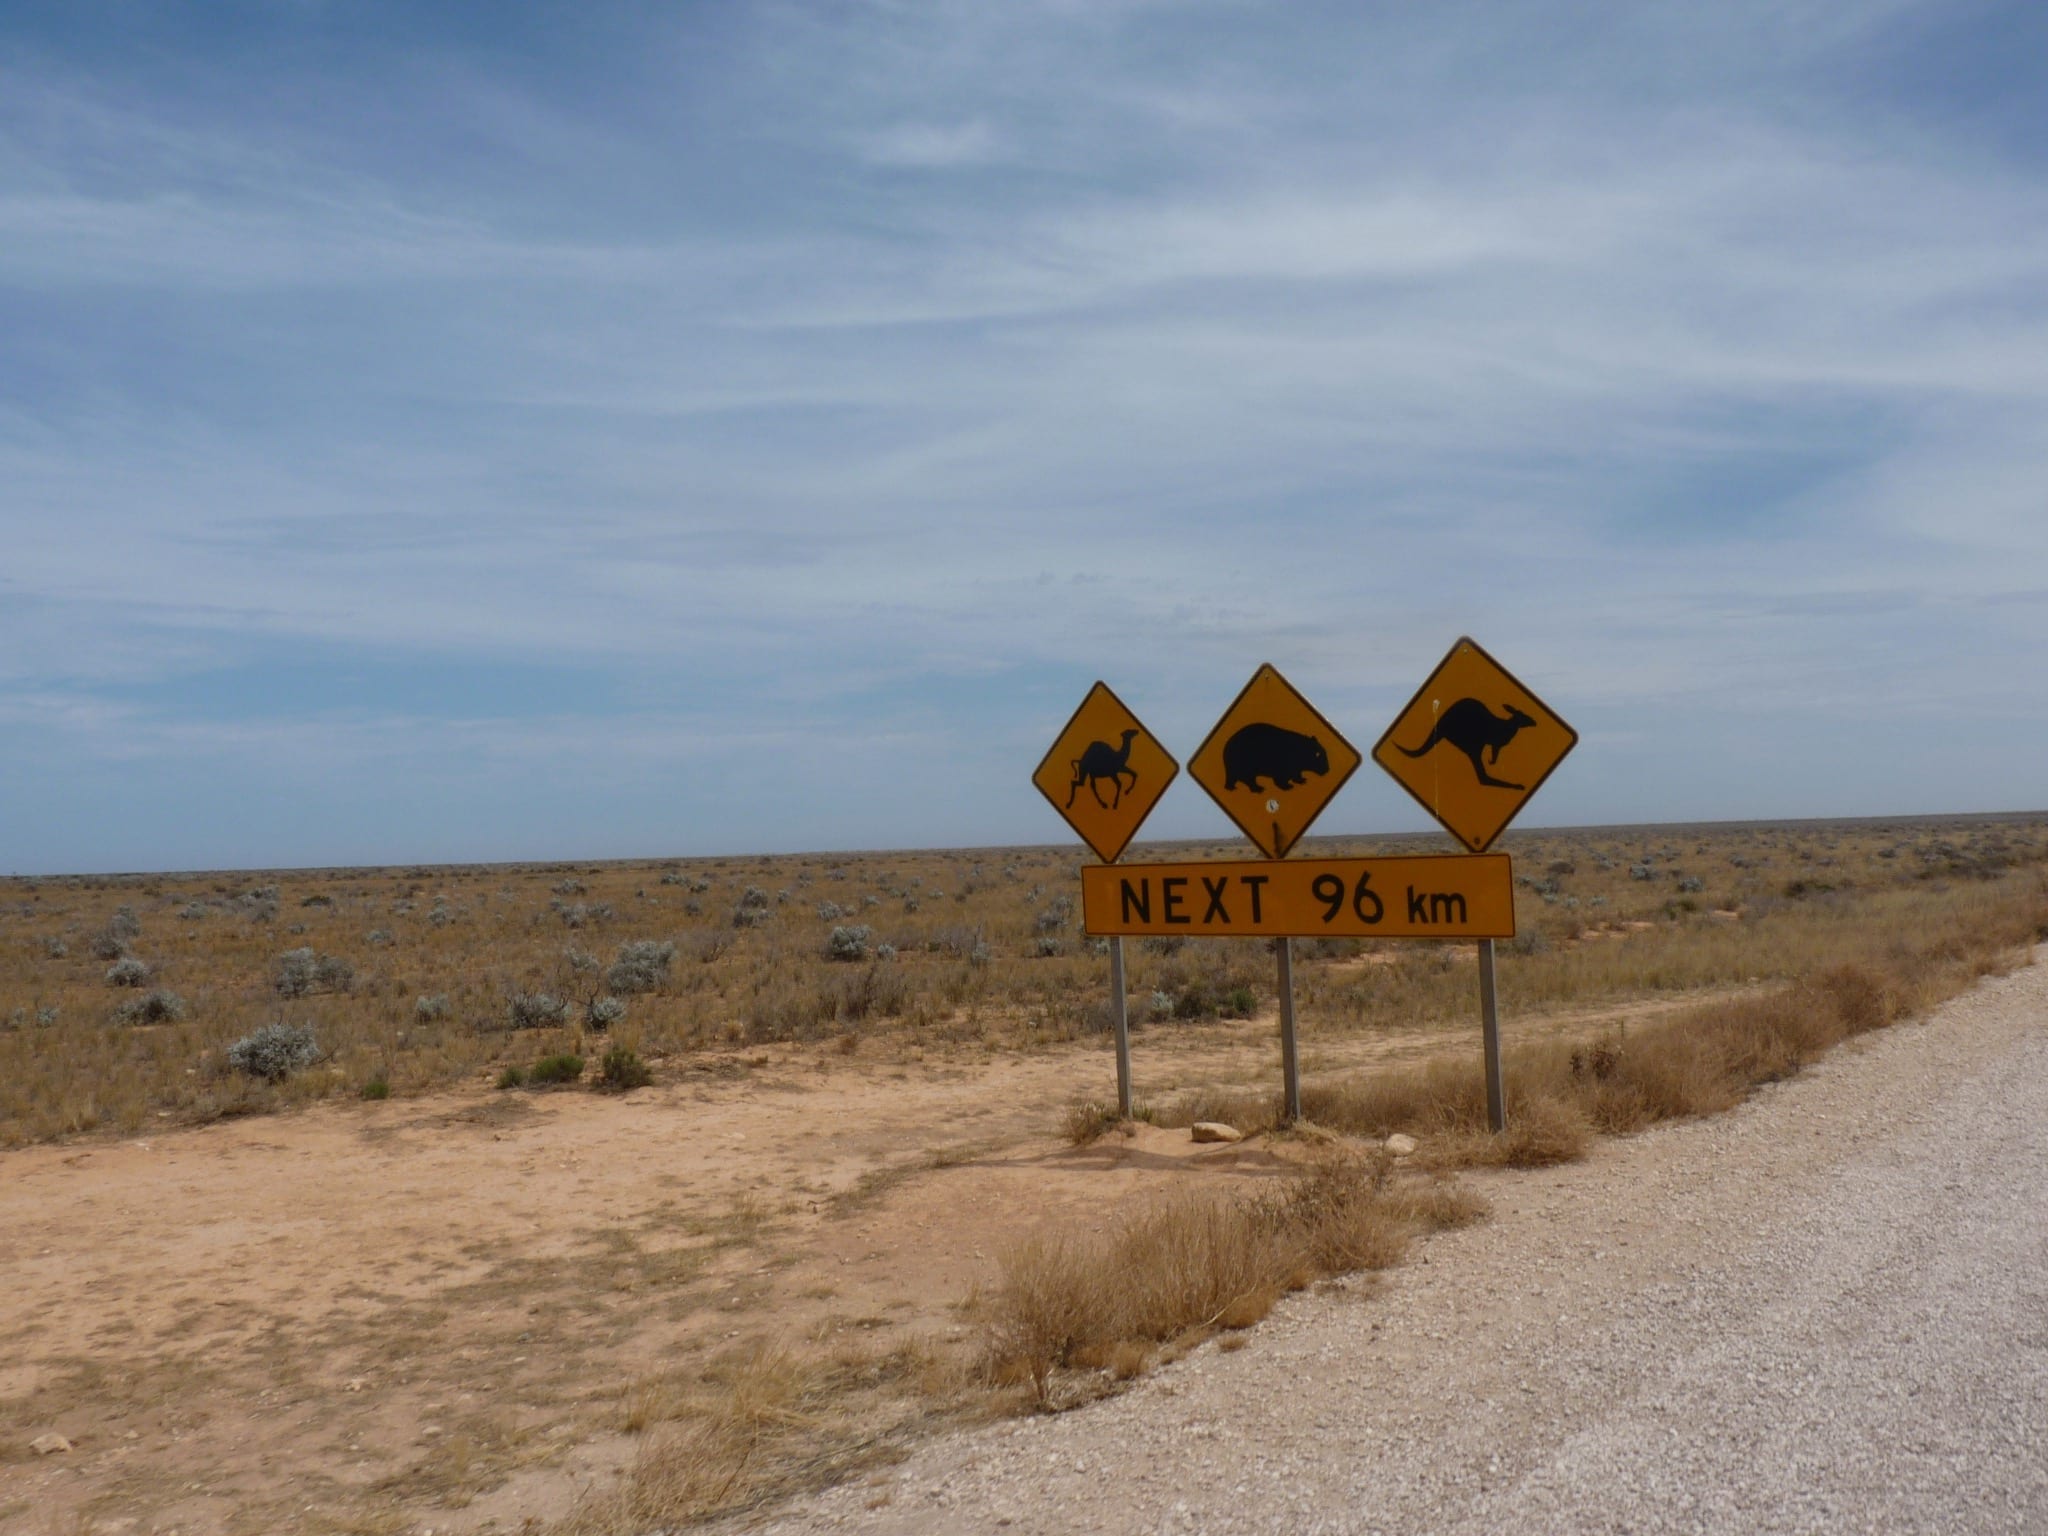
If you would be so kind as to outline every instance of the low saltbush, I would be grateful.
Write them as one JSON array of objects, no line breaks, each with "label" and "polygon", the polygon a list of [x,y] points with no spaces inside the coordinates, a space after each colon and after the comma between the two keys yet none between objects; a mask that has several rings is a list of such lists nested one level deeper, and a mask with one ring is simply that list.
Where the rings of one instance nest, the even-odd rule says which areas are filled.
[{"label": "low saltbush", "polygon": [[250,1076],[272,1082],[280,1082],[317,1061],[321,1053],[312,1029],[304,1025],[274,1021],[265,1024],[230,1045],[226,1054],[231,1067]]}]

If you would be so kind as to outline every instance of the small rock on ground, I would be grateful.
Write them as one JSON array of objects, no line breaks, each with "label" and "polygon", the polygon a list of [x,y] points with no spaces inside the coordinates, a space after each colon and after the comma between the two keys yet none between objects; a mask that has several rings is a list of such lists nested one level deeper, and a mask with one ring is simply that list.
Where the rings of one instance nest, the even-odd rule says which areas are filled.
[{"label": "small rock on ground", "polygon": [[1196,1142],[1237,1142],[1243,1140],[1243,1133],[1228,1124],[1220,1122],[1197,1122],[1191,1128],[1192,1140]]}]

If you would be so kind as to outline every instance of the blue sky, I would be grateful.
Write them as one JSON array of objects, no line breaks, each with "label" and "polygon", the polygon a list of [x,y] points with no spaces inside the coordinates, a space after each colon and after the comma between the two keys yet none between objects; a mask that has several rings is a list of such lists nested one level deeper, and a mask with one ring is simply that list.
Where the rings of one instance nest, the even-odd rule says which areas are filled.
[{"label": "blue sky", "polygon": [[[1260,661],[1273,661],[1360,747],[1368,746],[1453,640],[1472,633],[1581,731],[1581,746],[1524,813],[1528,824],[2041,808],[2048,791],[2048,6],[1848,0],[1642,4],[843,3],[616,6],[0,3],[0,869],[43,871],[572,857],[1058,841],[1068,836],[1027,776],[1090,682],[1104,677],[1184,760]],[[1369,767],[1330,805],[1318,832],[1422,827],[1406,794]],[[1148,835],[1225,836],[1224,816],[1185,781],[1155,811]]]}]

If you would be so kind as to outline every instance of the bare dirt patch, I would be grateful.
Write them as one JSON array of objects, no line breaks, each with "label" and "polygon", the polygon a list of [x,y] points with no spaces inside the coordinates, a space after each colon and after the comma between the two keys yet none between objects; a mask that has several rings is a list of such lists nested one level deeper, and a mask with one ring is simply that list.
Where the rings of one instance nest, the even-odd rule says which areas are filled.
[{"label": "bare dirt patch", "polygon": [[[834,1049],[776,1047],[672,1062],[656,1087],[623,1097],[469,1089],[406,1101],[334,1104],[130,1140],[20,1148],[0,1161],[0,1246],[15,1297],[0,1353],[0,1530],[266,1531],[506,1531],[560,1516],[632,1459],[633,1386],[666,1365],[759,1338],[964,1351],[972,1340],[968,1313],[1005,1243],[1045,1222],[1085,1230],[1157,1189],[1267,1179],[1291,1166],[1264,1138],[1214,1147],[1147,1125],[1076,1148],[1055,1137],[1065,1103],[1114,1084],[1106,1046],[1094,1043],[1023,1056],[962,1050],[917,1061],[865,1061]],[[1140,1032],[1138,1079],[1152,1096],[1212,1082],[1272,1083],[1278,1062],[1270,1020]],[[1419,1028],[1315,1040],[1308,1065],[1328,1073],[1466,1047],[1461,1032]],[[1523,1021],[1528,1037],[1607,1027],[1605,1012]],[[37,1458],[28,1441],[53,1430],[73,1442],[72,1452]]]}]

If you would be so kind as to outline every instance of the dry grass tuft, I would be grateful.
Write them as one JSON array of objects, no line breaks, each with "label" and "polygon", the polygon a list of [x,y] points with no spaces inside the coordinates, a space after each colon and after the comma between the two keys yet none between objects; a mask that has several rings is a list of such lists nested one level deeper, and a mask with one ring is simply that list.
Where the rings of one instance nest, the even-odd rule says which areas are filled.
[{"label": "dry grass tuft", "polygon": [[1469,1223],[1483,1208],[1474,1197],[1443,1185],[1393,1186],[1389,1159],[1339,1150],[1318,1159],[1274,1195],[1249,1199],[1220,1192],[1179,1195],[1130,1215],[1101,1238],[1056,1231],[1026,1239],[1001,1258],[1001,1286],[992,1301],[982,1374],[997,1385],[1027,1385],[1040,1406],[1056,1402],[1059,1373],[1106,1371],[1119,1380],[1144,1369],[1154,1345],[1183,1345],[1216,1330],[1242,1330],[1263,1319],[1282,1296],[1323,1276],[1392,1266],[1419,1232]]},{"label": "dry grass tuft", "polygon": [[1066,1140],[1076,1147],[1089,1145],[1105,1134],[1118,1128],[1122,1122],[1118,1105],[1097,1100],[1081,1100],[1070,1105],[1065,1115],[1063,1129]]},{"label": "dry grass tuft", "polygon": [[1592,1125],[1578,1104],[1547,1096],[1521,1094],[1510,1100],[1507,1130],[1496,1135],[1485,1130],[1483,1119],[1478,1127],[1461,1127],[1436,1144],[1430,1161],[1439,1167],[1491,1167],[1538,1168],[1574,1161],[1584,1156],[1594,1136]]},{"label": "dry grass tuft", "polygon": [[697,1369],[663,1373],[634,1383],[623,1396],[622,1427],[647,1437],[628,1474],[616,1488],[589,1500],[560,1528],[560,1536],[618,1536],[740,1512],[799,1489],[838,1479],[889,1455],[891,1436],[960,1391],[959,1374],[923,1347],[909,1346],[878,1355],[847,1348],[831,1354],[802,1352],[781,1341],[753,1340],[716,1356]]}]

